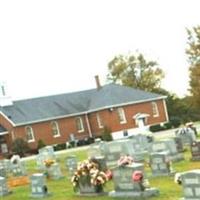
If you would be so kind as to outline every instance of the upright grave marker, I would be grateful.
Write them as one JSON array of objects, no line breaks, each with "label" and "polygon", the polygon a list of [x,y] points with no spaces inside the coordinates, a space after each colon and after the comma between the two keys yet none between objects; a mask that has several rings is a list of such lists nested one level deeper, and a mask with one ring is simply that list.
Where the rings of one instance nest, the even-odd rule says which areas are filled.
[{"label": "upright grave marker", "polygon": [[37,198],[41,198],[44,197],[49,196],[48,188],[47,187],[45,178],[44,174],[38,173],[37,174],[33,174],[30,179],[31,181],[31,197]]},{"label": "upright grave marker", "polygon": [[5,177],[0,177],[0,196],[4,196],[9,194],[12,192],[10,191],[9,191]]},{"label": "upright grave marker", "polygon": [[69,176],[70,179],[74,173],[77,169],[77,165],[78,163],[77,159],[75,155],[70,155],[72,156],[67,156],[65,160],[65,165],[67,169]]},{"label": "upright grave marker", "polygon": [[155,176],[166,176],[174,174],[174,172],[172,168],[170,160],[168,156],[167,152],[157,152],[159,153],[154,153],[150,154],[150,166],[152,171],[152,175]]},{"label": "upright grave marker", "polygon": [[194,142],[191,144],[191,152],[192,156],[191,160],[194,161],[199,161],[200,159],[200,141],[199,140]]},{"label": "upright grave marker", "polygon": [[181,183],[183,187],[184,198],[180,199],[183,200],[199,200],[200,198],[200,170],[192,170],[187,172],[181,173]]},{"label": "upright grave marker", "polygon": [[[144,165],[140,163],[133,163],[132,165],[120,166],[118,166],[112,169],[113,175],[114,187],[114,191],[110,192],[108,196],[115,197],[121,197],[125,198],[129,197],[134,198],[139,198],[139,199],[143,198],[147,198],[151,196],[155,196],[159,194],[159,191],[155,188],[153,188],[147,187],[146,183],[148,182],[144,175]],[[138,178],[139,174],[142,175],[139,179],[134,179]],[[137,173],[136,177],[132,177],[136,175],[133,173]]]}]

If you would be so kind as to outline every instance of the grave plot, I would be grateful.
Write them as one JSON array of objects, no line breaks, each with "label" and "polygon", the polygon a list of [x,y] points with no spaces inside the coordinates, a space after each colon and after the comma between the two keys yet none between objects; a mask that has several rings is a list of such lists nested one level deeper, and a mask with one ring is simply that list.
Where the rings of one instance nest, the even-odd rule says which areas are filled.
[{"label": "grave plot", "polygon": [[77,163],[78,165],[77,157],[74,155],[70,155],[72,156],[67,156],[65,159],[65,166],[67,170],[69,176],[68,177],[68,178],[72,179],[71,178],[76,170],[77,170]]},{"label": "grave plot", "polygon": [[194,142],[191,144],[190,150],[191,148],[191,153],[192,157],[191,160],[194,161],[200,161],[200,141],[199,140]]},{"label": "grave plot", "polygon": [[107,181],[107,177],[105,173],[99,169],[99,165],[90,160],[87,160],[80,162],[75,173],[74,174],[71,180],[72,183],[75,191],[77,195],[84,196],[96,196],[103,195],[107,194],[104,191],[103,187]]},{"label": "grave plot", "polygon": [[199,200],[200,198],[200,170],[192,170],[187,172],[181,173],[181,177],[180,177],[182,188],[183,186],[183,193],[184,197],[180,199],[183,200]]},{"label": "grave plot", "polygon": [[166,152],[157,152],[159,153],[154,153],[150,154],[150,166],[152,171],[152,175],[155,176],[163,176],[174,175],[175,172],[173,171],[171,162],[168,156],[168,153]]},{"label": "grave plot", "polygon": [[35,173],[37,174],[33,174],[30,178],[31,182],[31,197],[36,198],[41,198],[49,196],[50,194],[47,187],[46,182],[45,175],[41,173]]},{"label": "grave plot", "polygon": [[63,177],[60,167],[58,163],[54,163],[52,164],[48,167],[47,168],[47,172],[48,178],[52,179],[53,180],[57,180],[63,178]]},{"label": "grave plot", "polygon": [[10,194],[11,192],[8,188],[7,184],[6,179],[5,177],[0,177],[0,196],[4,196]]},{"label": "grave plot", "polygon": [[179,153],[177,149],[176,143],[175,143],[174,139],[168,138],[170,139],[165,139],[158,141],[156,141],[151,145],[150,150],[151,153],[160,152],[167,152],[168,154],[169,159],[174,162],[179,161],[184,159],[183,153]]},{"label": "grave plot", "polygon": [[106,163],[106,159],[104,153],[105,142],[104,142],[99,139],[95,140],[95,143],[91,144],[90,145],[88,151],[88,157],[97,161],[98,162],[100,166],[99,166],[102,171],[105,171],[107,168]]},{"label": "grave plot", "polygon": [[109,192],[109,196],[114,197],[122,197],[126,198],[127,197],[140,199],[145,198],[145,199],[152,196],[157,196],[159,193],[158,189],[149,187],[148,181],[145,177],[144,172],[144,165],[140,163],[132,163],[134,164],[123,166],[119,166],[112,169],[114,185],[114,191]]},{"label": "grave plot", "polygon": [[143,156],[140,155],[142,154],[137,154],[136,150],[134,148],[133,141],[132,143],[129,139],[125,139],[123,140],[117,140],[110,142],[106,142],[103,147],[102,149],[106,160],[106,164],[108,168],[110,168],[116,166],[117,166],[117,162],[121,156],[126,155],[128,155],[132,157],[135,162],[143,161],[144,160]]},{"label": "grave plot", "polygon": [[37,169],[42,170],[40,171],[46,170],[45,164],[45,160],[51,160],[56,161],[56,158],[53,147],[51,146],[48,146],[44,147],[40,149],[39,148],[39,153],[36,157],[36,159]]}]

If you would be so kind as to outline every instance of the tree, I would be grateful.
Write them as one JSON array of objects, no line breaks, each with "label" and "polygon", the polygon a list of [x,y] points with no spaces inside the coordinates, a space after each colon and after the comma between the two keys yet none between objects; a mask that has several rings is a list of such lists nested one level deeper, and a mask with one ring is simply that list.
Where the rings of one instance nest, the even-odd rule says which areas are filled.
[{"label": "tree", "polygon": [[20,155],[20,156],[24,156],[26,152],[28,152],[30,149],[27,142],[22,138],[17,138],[13,141],[12,146],[12,148],[13,152]]},{"label": "tree", "polygon": [[186,53],[188,57],[189,64],[190,64],[189,68],[190,78],[190,91],[193,98],[194,105],[198,107],[200,107],[200,26],[196,26],[198,27],[193,27],[191,30],[187,29],[188,37],[188,45],[186,49]]},{"label": "tree", "polygon": [[119,55],[115,57],[110,61],[108,65],[109,73],[107,76],[109,81],[110,79],[112,82],[119,83],[123,85],[140,89],[151,92],[155,90],[160,87],[160,84],[163,77],[164,79],[164,73],[158,66],[157,68],[158,64],[154,61],[147,61],[141,53],[135,55],[134,54],[128,55]]}]

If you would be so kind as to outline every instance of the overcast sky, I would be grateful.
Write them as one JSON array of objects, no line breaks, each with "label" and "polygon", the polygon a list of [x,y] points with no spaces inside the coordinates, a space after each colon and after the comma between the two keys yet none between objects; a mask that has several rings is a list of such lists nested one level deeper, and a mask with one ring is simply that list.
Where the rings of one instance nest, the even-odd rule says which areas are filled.
[{"label": "overcast sky", "polygon": [[102,84],[105,84],[107,69],[107,64],[115,55],[122,54],[126,54],[137,50],[143,53],[148,58],[157,61],[166,74],[166,78],[163,82],[163,87],[180,95],[186,94],[188,86],[188,66],[185,51],[187,39],[186,27],[190,28],[200,24],[200,2],[192,0],[101,0],[53,0],[16,0],[11,1],[10,0],[0,1],[0,81],[6,82],[8,93],[15,99],[20,99],[46,95],[62,93],[94,88],[95,86],[94,75],[99,74]]}]

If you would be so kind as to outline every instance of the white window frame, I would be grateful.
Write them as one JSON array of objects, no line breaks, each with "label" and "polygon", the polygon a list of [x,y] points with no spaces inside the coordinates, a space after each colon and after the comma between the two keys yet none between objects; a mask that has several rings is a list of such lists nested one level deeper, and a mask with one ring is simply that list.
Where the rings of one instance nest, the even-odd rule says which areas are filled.
[{"label": "white window frame", "polygon": [[[75,120],[77,130],[80,134],[80,132],[84,132],[84,130],[83,121],[81,117],[76,117]],[[79,128],[80,126],[80,130]],[[78,125],[78,123],[79,123],[79,124]]]},{"label": "white window frame", "polygon": [[[60,137],[60,132],[59,128],[58,123],[57,121],[52,121],[51,124],[51,128],[53,137]],[[58,132],[56,133],[58,134],[54,134],[54,131]],[[55,127],[55,131],[54,129]]]},{"label": "white window frame", "polygon": [[99,128],[103,128],[104,126],[102,122],[102,118],[101,118],[99,113],[96,113],[96,117],[98,126]]},{"label": "white window frame", "polygon": [[153,117],[158,117],[159,116],[159,112],[157,103],[156,102],[152,102],[151,105],[152,105],[152,109]]},{"label": "white window frame", "polygon": [[[25,127],[25,131],[26,131],[26,138],[28,143],[35,142],[34,132],[33,132],[33,128],[31,126],[27,126]],[[31,139],[29,139],[29,136],[31,136]],[[30,132],[28,132],[30,130]],[[28,129],[30,129],[28,130]],[[29,135],[30,134],[30,135]]]},{"label": "white window frame", "polygon": [[118,117],[120,122],[120,124],[124,124],[127,123],[127,122],[124,109],[121,107],[119,108],[117,108]]}]

